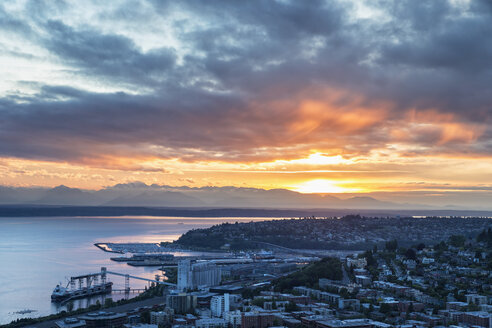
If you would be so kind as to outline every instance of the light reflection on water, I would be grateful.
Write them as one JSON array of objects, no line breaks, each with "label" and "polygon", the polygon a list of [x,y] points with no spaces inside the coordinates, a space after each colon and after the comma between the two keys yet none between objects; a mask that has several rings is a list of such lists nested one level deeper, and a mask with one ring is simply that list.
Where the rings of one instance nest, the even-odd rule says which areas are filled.
[{"label": "light reflection on water", "polygon": [[[160,273],[159,268],[132,267],[122,263],[110,261],[110,257],[118,256],[118,254],[104,252],[92,245],[97,242],[155,242],[175,240],[183,233],[191,229],[207,227],[223,222],[247,222],[264,218],[182,218],[126,217],[105,218],[89,217],[44,217],[40,218],[0,218],[0,287],[0,324],[5,324],[18,318],[35,317],[58,312],[65,309],[50,302],[50,295],[57,283],[67,284],[67,277],[101,271],[100,266],[106,266],[108,270],[153,279],[156,273]],[[98,301],[105,303],[102,295],[86,300],[74,301],[74,308],[94,304]],[[114,289],[124,289],[124,277],[109,276]],[[143,288],[147,283],[143,281],[130,280],[131,288]],[[13,313],[28,309],[38,311],[23,315]],[[115,300],[122,298],[124,294],[115,293],[111,297]]]}]

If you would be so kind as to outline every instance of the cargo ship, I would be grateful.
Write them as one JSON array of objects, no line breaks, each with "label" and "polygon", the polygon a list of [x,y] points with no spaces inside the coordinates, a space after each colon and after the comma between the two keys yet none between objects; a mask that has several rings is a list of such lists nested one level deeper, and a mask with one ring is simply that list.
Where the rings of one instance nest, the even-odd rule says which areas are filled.
[{"label": "cargo ship", "polygon": [[[51,295],[51,300],[54,302],[65,302],[69,300],[89,297],[95,295],[111,293],[113,283],[106,280],[107,271],[105,267],[102,267],[100,273],[95,273],[72,277],[70,279],[66,287],[62,287],[60,283],[56,286]],[[75,288],[78,283],[79,288]]]},{"label": "cargo ship", "polygon": [[54,302],[61,302],[73,299],[85,298],[90,296],[111,293],[113,282],[106,282],[101,284],[87,287],[83,287],[79,289],[69,289],[68,286],[66,287],[59,285],[56,286],[51,295],[51,300]]}]

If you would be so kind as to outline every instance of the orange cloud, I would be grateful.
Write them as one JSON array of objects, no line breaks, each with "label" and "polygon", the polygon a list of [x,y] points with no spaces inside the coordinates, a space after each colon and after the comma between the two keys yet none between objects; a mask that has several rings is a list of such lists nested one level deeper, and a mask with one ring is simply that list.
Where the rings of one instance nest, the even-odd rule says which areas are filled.
[{"label": "orange cloud", "polygon": [[319,132],[328,132],[334,134],[349,135],[374,126],[382,121],[386,118],[388,112],[383,108],[365,108],[356,104],[349,104],[340,106],[336,106],[333,100],[324,102],[319,100],[303,100],[299,107],[294,122],[291,123],[289,127],[290,132],[303,135]]},{"label": "orange cloud", "polygon": [[436,110],[419,111],[411,110],[408,115],[411,123],[426,123],[432,125],[439,133],[440,137],[438,143],[440,145],[453,142],[457,142],[470,143],[477,140],[482,135],[486,128],[485,124],[463,122],[452,113],[442,113]]},{"label": "orange cloud", "polygon": [[411,109],[404,117],[402,121],[395,121],[390,130],[390,135],[393,142],[403,142],[417,145],[423,145],[428,147],[433,145],[440,146],[457,143],[472,144],[486,131],[486,125],[484,124],[466,122],[451,113],[442,113],[436,110],[419,110]]}]

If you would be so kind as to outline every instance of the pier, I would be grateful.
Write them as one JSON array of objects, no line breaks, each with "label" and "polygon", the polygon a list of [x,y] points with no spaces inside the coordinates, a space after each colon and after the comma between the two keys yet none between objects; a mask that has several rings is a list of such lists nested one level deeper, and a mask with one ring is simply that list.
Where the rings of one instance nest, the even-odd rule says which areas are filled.
[{"label": "pier", "polygon": [[175,284],[160,280],[158,275],[156,275],[156,279],[152,279],[144,278],[127,274],[110,271],[107,270],[106,267],[101,267],[101,272],[77,276],[70,278],[70,284],[75,284],[75,281],[78,281],[80,286],[82,286],[84,280],[88,281],[87,282],[87,286],[90,286],[92,282],[97,282],[99,277],[101,277],[102,282],[105,282],[107,274],[109,274],[124,277],[128,280],[131,279],[143,280],[144,281],[176,287],[176,284]]},{"label": "pier", "polygon": [[[176,287],[176,284],[169,283],[165,281],[160,280],[158,275],[156,275],[156,280],[152,279],[144,278],[127,274],[109,271],[104,271],[108,274],[110,274],[124,277],[125,279],[125,286],[124,291],[128,292],[129,293],[131,289],[130,290],[130,286],[129,282],[130,278],[134,279],[141,280],[158,284]],[[101,272],[103,269],[106,270],[106,268],[101,268]]]},{"label": "pier", "polygon": [[130,288],[129,290],[123,289],[112,289],[112,293],[130,293],[141,293],[147,290],[145,289],[136,289]]},{"label": "pier", "polygon": [[[112,271],[108,271],[106,267],[102,267],[100,272],[70,277],[69,285],[71,291],[75,291],[76,294],[63,300],[62,304],[77,298],[79,298],[84,295],[77,292],[82,291],[89,290],[93,285],[95,289],[100,285],[113,284],[107,281],[107,275],[111,275],[120,276],[125,278],[125,285],[124,289],[109,289],[106,293],[114,292],[127,294],[144,292],[146,290],[141,288],[134,289],[130,288],[130,279],[135,279],[157,284],[175,287],[177,285],[161,280],[159,275],[155,275],[155,279],[150,279]],[[102,289],[100,293],[105,293]]]},{"label": "pier", "polygon": [[71,277],[69,283],[72,290],[75,289],[77,283],[78,281],[78,288],[81,289],[84,287],[84,281],[85,283],[85,288],[89,288],[93,285],[95,285],[99,284],[99,278],[101,278],[101,284],[105,284],[106,282],[106,268],[103,267],[99,273],[95,273],[77,276]]}]

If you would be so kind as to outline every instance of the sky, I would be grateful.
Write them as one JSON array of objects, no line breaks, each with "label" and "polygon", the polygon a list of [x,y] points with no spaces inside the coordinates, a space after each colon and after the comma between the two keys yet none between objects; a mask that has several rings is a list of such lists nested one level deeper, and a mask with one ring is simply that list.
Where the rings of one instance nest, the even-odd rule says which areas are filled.
[{"label": "sky", "polygon": [[473,204],[488,204],[492,199],[492,15],[492,2],[484,0],[273,1],[48,1],[25,1],[0,2],[0,184],[8,186],[58,186],[91,189],[136,181],[174,186],[229,186],[271,189],[284,188],[306,193],[370,194],[389,200],[421,199],[474,200]]}]

